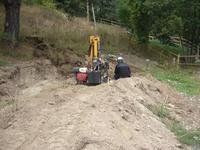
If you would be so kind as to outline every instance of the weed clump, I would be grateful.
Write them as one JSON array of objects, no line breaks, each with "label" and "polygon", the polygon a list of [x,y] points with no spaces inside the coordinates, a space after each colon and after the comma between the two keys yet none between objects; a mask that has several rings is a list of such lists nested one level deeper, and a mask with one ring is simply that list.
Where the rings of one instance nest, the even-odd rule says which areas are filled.
[{"label": "weed clump", "polygon": [[184,144],[192,146],[200,146],[200,129],[188,130],[183,127],[180,122],[176,121],[175,119],[170,116],[170,111],[168,109],[166,104],[161,104],[157,106],[156,105],[150,106],[148,106],[148,109],[154,113],[152,114],[154,114],[159,117],[164,124],[174,133],[179,141]]},{"label": "weed clump", "polygon": [[192,145],[194,146],[199,145],[200,147],[200,129],[192,130],[186,130],[179,122],[175,121],[173,121],[170,126],[170,130],[175,134],[180,142],[188,145]]},{"label": "weed clump", "polygon": [[157,116],[161,118],[164,118],[169,117],[169,111],[166,105],[167,104],[161,104],[157,106],[149,106],[149,109]]}]

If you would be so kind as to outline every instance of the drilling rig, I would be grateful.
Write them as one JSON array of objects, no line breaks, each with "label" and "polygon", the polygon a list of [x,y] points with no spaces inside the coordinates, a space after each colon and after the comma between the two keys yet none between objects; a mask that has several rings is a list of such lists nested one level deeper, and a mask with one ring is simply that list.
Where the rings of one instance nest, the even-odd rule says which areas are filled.
[{"label": "drilling rig", "polygon": [[[102,83],[103,82],[107,82],[109,79],[108,73],[109,65],[109,59],[103,59],[102,55],[102,51],[100,49],[100,37],[96,34],[97,35],[90,36],[89,39],[89,46],[87,63],[87,67],[85,67],[75,68],[74,70],[76,77],[77,84],[78,83],[85,83],[91,85],[97,85]],[[92,3],[92,11],[93,13],[94,27],[96,33],[96,22],[94,8]]]},{"label": "drilling rig", "polygon": [[107,82],[109,78],[108,75],[109,64],[109,60],[107,59],[103,59],[102,55],[102,51],[100,49],[100,37],[98,36],[90,36],[89,41],[89,47],[88,54],[87,65],[88,66],[84,67],[75,68],[74,71],[77,83],[84,83],[90,85],[97,85],[102,83],[103,82]]}]

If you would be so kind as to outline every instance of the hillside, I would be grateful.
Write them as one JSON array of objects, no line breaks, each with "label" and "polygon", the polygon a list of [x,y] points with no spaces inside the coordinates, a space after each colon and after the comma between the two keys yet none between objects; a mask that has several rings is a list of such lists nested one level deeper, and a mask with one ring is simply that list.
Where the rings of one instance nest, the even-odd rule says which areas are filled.
[{"label": "hillside", "polygon": [[[36,57],[45,57],[51,60],[55,65],[60,66],[68,64],[70,61],[73,65],[77,60],[84,57],[87,52],[88,48],[89,36],[97,33],[101,38],[102,49],[104,49],[104,53],[107,54],[132,53],[142,57],[158,61],[162,63],[166,61],[171,61],[172,58],[165,53],[165,50],[160,47],[154,45],[150,45],[146,46],[138,43],[128,35],[126,30],[118,26],[112,26],[104,24],[98,23],[97,26],[97,31],[94,30],[93,22],[88,23],[85,18],[72,18],[61,12],[40,6],[31,6],[23,5],[21,9],[21,29],[20,44],[16,47],[14,52],[7,47],[6,48],[6,44],[2,43],[0,45],[0,56],[13,56],[20,59],[25,60],[30,60]],[[2,34],[3,30],[4,14],[3,8],[1,5],[0,16],[0,37],[2,38],[5,36]],[[8,58],[4,58],[4,60]]]},{"label": "hillside", "polygon": [[[22,44],[31,43],[34,48],[44,50],[45,55],[54,61],[58,59],[62,61],[62,53],[70,53],[68,54],[71,58],[70,54],[79,56],[83,56],[87,53],[88,47],[89,36],[95,34],[94,28],[92,23],[88,23],[84,18],[69,18],[64,14],[55,10],[50,9],[37,6],[29,6],[23,5],[21,12],[21,38]],[[98,24],[97,29],[97,33],[101,36],[103,48],[110,53],[121,50],[127,50],[129,43],[128,37],[125,30],[117,26],[111,26],[102,24]],[[4,16],[3,18],[3,9],[1,9],[0,14],[1,18],[0,25],[0,31],[2,32]],[[49,48],[49,51],[45,50]],[[59,58],[53,58],[57,56]],[[56,53],[56,56],[53,54]]]},{"label": "hillside", "polygon": [[[160,57],[164,50],[155,46],[139,44],[133,39],[131,39],[124,28],[118,26],[114,26],[98,23],[96,32],[94,31],[93,22],[88,23],[84,18],[72,18],[54,9],[45,8],[40,6],[32,6],[22,5],[21,16],[21,35],[19,44],[15,47],[9,47],[4,40],[0,44],[0,149],[6,150],[15,149],[49,149],[86,150],[148,150],[159,149],[163,150],[190,149],[199,148],[200,142],[200,114],[199,110],[200,102],[199,98],[200,92],[200,81],[192,74],[171,66],[166,63],[172,59],[167,56],[166,58]],[[127,79],[113,80],[98,86],[93,86],[77,85],[71,72],[72,68],[78,62],[85,63],[85,55],[87,55],[89,36],[97,33],[100,35],[104,51],[104,55],[107,54],[119,55],[123,56],[132,69],[133,76]],[[3,9],[0,9],[0,33],[2,33],[3,27]],[[115,65],[115,61],[110,63],[110,76],[112,80]],[[3,39],[4,35],[0,37]]]}]

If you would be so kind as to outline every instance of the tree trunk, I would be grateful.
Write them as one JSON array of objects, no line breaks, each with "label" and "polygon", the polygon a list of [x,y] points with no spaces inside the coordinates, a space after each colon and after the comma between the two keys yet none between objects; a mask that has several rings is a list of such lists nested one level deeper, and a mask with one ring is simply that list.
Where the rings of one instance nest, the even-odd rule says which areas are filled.
[{"label": "tree trunk", "polygon": [[5,26],[4,31],[8,41],[12,42],[12,43],[16,42],[19,38],[20,22],[20,12],[21,0],[5,0],[3,1],[4,3],[6,16],[5,14]]}]

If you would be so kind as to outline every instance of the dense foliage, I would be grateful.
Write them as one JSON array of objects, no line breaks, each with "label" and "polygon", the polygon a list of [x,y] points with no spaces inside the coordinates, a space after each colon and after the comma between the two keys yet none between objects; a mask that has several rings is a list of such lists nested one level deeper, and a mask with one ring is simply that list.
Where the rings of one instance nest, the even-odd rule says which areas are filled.
[{"label": "dense foliage", "polygon": [[[78,16],[85,17],[87,14],[87,0],[25,0],[23,1],[27,4],[37,4],[42,5],[48,7],[56,7],[59,9],[61,9],[68,13],[69,15],[74,16]],[[88,0],[89,3],[90,15],[92,15],[92,11],[91,10],[92,4],[93,4],[95,11],[95,13],[96,17],[100,19],[101,18],[105,19],[116,20],[117,16],[116,11],[116,4],[117,4],[116,0],[108,0],[110,1],[104,0]]]},{"label": "dense foliage", "polygon": [[66,12],[73,16],[86,16],[86,0],[55,0],[55,1],[57,8],[62,9]]},{"label": "dense foliage", "polygon": [[45,7],[54,8],[55,6],[54,0],[25,0],[23,1],[27,4],[37,4],[45,6]]},{"label": "dense foliage", "polygon": [[118,9],[120,20],[131,30],[133,34],[139,41],[143,42],[147,42],[149,34],[151,34],[158,38],[162,43],[168,43],[169,36],[177,36],[182,37],[190,41],[195,45],[200,43],[200,0],[189,0],[191,1],[185,0],[118,0]]},{"label": "dense foliage", "polygon": [[[108,0],[110,1],[104,0],[88,0],[89,4],[90,11],[90,15],[92,13],[91,10],[92,4],[94,5],[95,13],[97,18],[101,18],[108,19],[116,20],[116,0]],[[68,13],[72,15],[79,16],[86,16],[86,9],[87,1],[85,0],[55,0],[56,3],[58,7],[59,8],[63,9]]]}]

